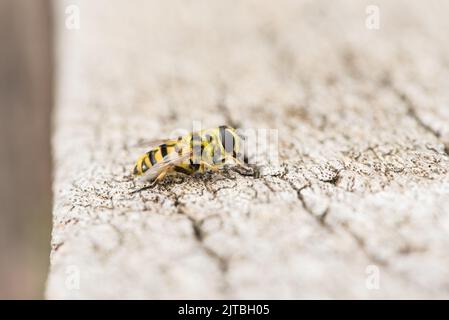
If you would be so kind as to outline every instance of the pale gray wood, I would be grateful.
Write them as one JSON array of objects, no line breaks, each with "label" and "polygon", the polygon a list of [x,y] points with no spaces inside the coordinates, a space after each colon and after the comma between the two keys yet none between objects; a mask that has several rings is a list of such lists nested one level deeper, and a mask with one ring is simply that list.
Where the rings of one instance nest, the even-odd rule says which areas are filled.
[{"label": "pale gray wood", "polygon": [[[64,27],[64,3],[57,5],[59,57],[57,113],[55,117],[54,156],[54,223],[51,262],[47,298],[449,298],[449,216],[447,210],[449,204],[448,49],[445,30],[449,30],[448,3],[441,1],[376,1],[380,9],[380,30],[369,30],[365,24],[367,2],[323,1],[133,1],[79,1],[81,29],[73,32]],[[154,189],[133,195],[127,194],[136,184],[128,177],[134,161],[142,150],[133,146],[141,139],[164,138],[178,128],[189,129],[193,120],[200,120],[205,128],[227,123],[247,128],[271,128],[279,130],[280,163],[263,165],[260,178],[244,177],[233,171],[196,177],[167,179]],[[379,290],[369,286],[373,269],[380,272]],[[79,288],[73,283],[79,274]]]}]

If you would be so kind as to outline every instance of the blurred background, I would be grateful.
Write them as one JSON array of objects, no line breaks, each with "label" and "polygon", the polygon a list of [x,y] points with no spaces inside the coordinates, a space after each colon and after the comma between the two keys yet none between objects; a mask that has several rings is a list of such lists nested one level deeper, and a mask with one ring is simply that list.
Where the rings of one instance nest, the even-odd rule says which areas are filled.
[{"label": "blurred background", "polygon": [[51,229],[51,164],[50,141],[52,97],[52,54],[51,5],[49,0],[0,0],[0,248],[1,252],[0,265],[0,298],[4,299],[25,298],[23,299],[43,298],[43,290],[47,276]]}]

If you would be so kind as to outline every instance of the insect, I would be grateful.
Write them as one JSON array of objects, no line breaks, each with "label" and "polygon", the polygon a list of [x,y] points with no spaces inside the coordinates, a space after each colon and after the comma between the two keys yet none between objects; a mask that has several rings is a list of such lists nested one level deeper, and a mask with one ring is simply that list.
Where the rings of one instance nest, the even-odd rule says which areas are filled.
[{"label": "insect", "polygon": [[184,136],[180,136],[176,139],[171,139],[156,141],[152,143],[151,150],[141,156],[137,161],[132,171],[133,175],[147,181],[151,181],[151,184],[131,192],[134,193],[151,187],[164,178],[168,173],[180,173],[188,175],[198,172],[204,172],[208,170],[216,171],[224,165],[227,160],[231,160],[235,163],[245,168],[248,168],[247,164],[248,160],[244,154],[243,145],[244,138],[239,135],[234,128],[227,126],[221,126],[217,128],[207,129],[190,133]]}]

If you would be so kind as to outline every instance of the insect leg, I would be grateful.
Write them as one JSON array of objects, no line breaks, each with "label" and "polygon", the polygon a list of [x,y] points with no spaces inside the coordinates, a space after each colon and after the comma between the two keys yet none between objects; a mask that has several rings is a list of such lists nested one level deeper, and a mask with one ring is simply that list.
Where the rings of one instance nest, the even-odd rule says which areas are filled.
[{"label": "insect leg", "polygon": [[135,190],[131,191],[130,194],[135,194],[133,193],[141,192],[141,191],[149,189],[155,186],[159,181],[163,179],[169,170],[165,170],[159,174],[151,183],[152,184],[147,185]]},{"label": "insect leg", "polygon": [[204,161],[200,161],[200,165],[202,165],[212,171],[218,171],[218,168],[214,166],[213,166],[208,163]]},{"label": "insect leg", "polygon": [[230,156],[225,157],[228,158],[229,158],[240,167],[246,170],[243,172],[239,170],[234,170],[236,171],[240,174],[246,176],[253,176],[254,178],[258,178],[260,177],[260,173],[258,168],[256,166],[252,166],[248,164],[241,160],[241,159]]},{"label": "insect leg", "polygon": [[135,193],[140,192],[144,190],[150,189],[150,188],[154,187],[156,181],[155,180],[150,184],[145,186],[138,189],[134,190],[128,193],[130,194],[130,195]]}]

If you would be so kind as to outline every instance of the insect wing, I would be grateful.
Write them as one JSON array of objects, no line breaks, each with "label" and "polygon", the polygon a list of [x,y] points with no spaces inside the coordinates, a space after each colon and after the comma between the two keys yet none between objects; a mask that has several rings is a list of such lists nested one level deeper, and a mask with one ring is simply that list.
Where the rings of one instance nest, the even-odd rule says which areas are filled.
[{"label": "insect wing", "polygon": [[170,153],[159,162],[154,165],[148,170],[146,174],[151,175],[161,172],[181,163],[187,159],[191,156],[191,152],[189,151],[181,154],[181,155],[175,152]]}]

